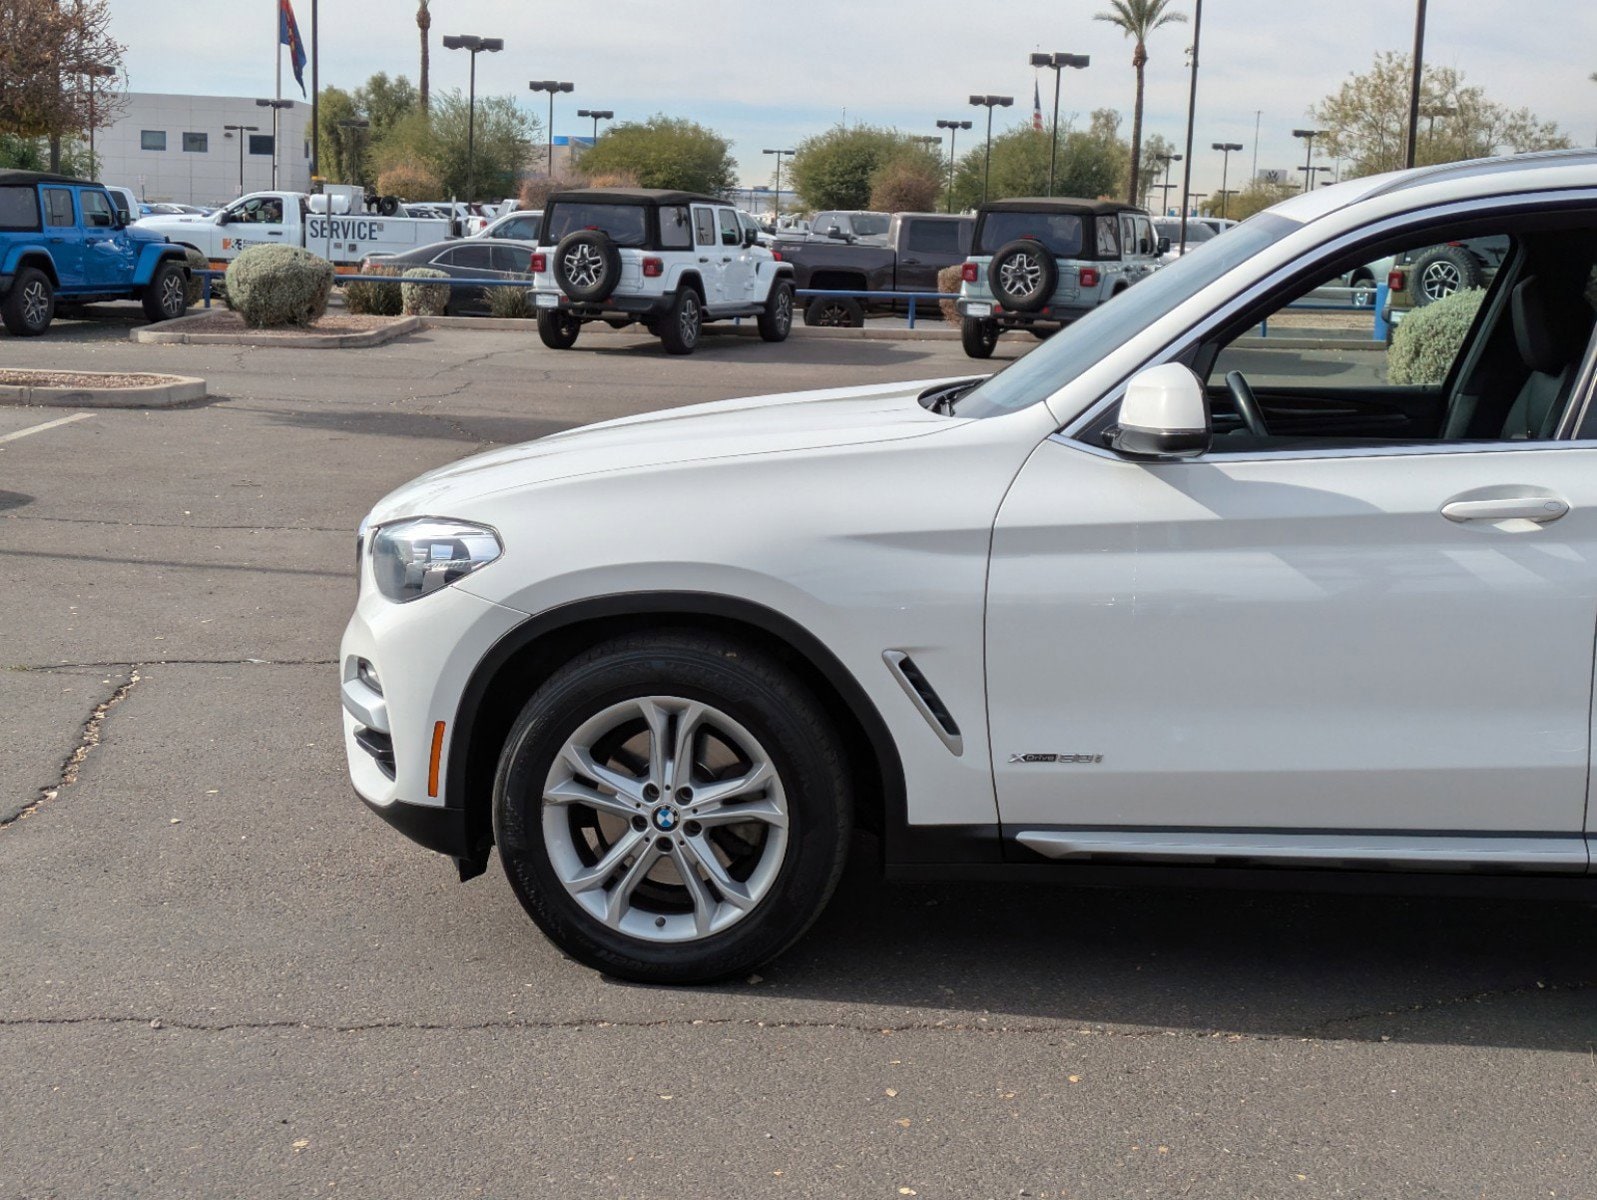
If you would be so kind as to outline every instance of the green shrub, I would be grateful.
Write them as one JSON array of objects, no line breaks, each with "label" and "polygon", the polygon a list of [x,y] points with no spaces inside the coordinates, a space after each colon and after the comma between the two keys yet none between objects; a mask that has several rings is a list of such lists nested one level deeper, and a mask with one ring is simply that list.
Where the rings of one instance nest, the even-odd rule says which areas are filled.
[{"label": "green shrub", "polygon": [[[937,291],[944,293],[956,293],[961,290],[963,264],[956,264],[939,269],[937,277]],[[943,316],[948,323],[958,327],[963,323],[956,307],[956,301],[952,299],[945,299],[938,302]]]},{"label": "green shrub", "polygon": [[[186,300],[189,307],[200,304],[203,297],[203,277],[192,273],[210,269],[209,258],[192,247],[185,247],[186,265],[191,273],[186,285]],[[221,279],[212,279],[213,297],[220,289]]]},{"label": "green shrub", "polygon": [[449,278],[448,273],[432,268],[421,267],[405,270],[402,277],[402,307],[405,315],[440,316],[444,314],[449,300],[451,289],[446,285],[412,281]]},{"label": "green shrub", "polygon": [[1458,292],[1424,307],[1411,310],[1394,332],[1388,358],[1388,381],[1394,385],[1430,385],[1442,383],[1456,358],[1485,294],[1481,288]]},{"label": "green shrub", "polygon": [[350,313],[386,316],[399,316],[403,310],[402,286],[398,283],[366,282],[372,278],[399,278],[403,268],[378,264],[366,266],[360,273],[360,278],[349,282],[344,290],[346,307]]},{"label": "green shrub", "polygon": [[490,312],[494,317],[501,318],[524,319],[534,316],[534,309],[531,290],[508,286],[482,289]]},{"label": "green shrub", "polygon": [[226,273],[228,307],[239,311],[248,327],[267,328],[311,324],[325,313],[334,280],[334,270],[331,263],[299,247],[283,245],[264,245],[247,248],[233,260]]}]

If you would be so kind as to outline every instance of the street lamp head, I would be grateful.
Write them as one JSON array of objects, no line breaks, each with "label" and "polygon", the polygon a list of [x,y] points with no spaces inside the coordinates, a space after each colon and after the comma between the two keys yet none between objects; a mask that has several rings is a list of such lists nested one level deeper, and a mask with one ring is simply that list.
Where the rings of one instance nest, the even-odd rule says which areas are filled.
[{"label": "street lamp head", "polygon": [[1039,67],[1048,67],[1050,68],[1055,66],[1054,55],[1047,53],[1035,52],[1030,54],[1029,59],[1030,66]]},{"label": "street lamp head", "polygon": [[344,118],[337,121],[338,125],[343,128],[354,129],[365,129],[370,127],[370,120],[366,118]]},{"label": "street lamp head", "polygon": [[292,108],[294,101],[286,99],[256,99],[255,104],[260,107],[277,110]]},{"label": "street lamp head", "polygon": [[1219,151],[1226,152],[1241,151],[1244,147],[1241,143],[1222,142],[1212,143],[1212,149]]},{"label": "street lamp head", "polygon": [[482,38],[480,41],[479,49],[483,51],[492,52],[498,52],[503,50],[504,46],[504,42],[502,38]]},{"label": "street lamp head", "polygon": [[541,81],[529,81],[529,89],[536,92],[548,92],[552,96],[557,93],[568,93],[574,91],[574,85],[570,82],[566,82],[551,80],[543,80]]},{"label": "street lamp head", "polygon": [[969,120],[952,120],[938,119],[935,126],[940,129],[961,130],[967,130],[971,129],[973,123]]},{"label": "street lamp head", "polygon": [[1064,55],[1063,57],[1067,60],[1065,65],[1072,68],[1083,69],[1090,67],[1091,63],[1091,55]]},{"label": "street lamp head", "polygon": [[1292,135],[1297,138],[1313,140],[1311,139],[1323,135],[1326,131],[1310,129],[1294,129]]}]

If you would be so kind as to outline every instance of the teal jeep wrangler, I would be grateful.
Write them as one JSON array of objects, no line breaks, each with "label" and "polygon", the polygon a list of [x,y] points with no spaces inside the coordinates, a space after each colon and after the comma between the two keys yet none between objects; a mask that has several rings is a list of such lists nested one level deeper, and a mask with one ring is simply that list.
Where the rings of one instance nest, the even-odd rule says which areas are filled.
[{"label": "teal jeep wrangler", "polygon": [[189,273],[183,248],[156,234],[129,225],[105,187],[77,179],[25,171],[0,171],[0,319],[13,336],[36,336],[45,332],[55,315],[57,301],[75,304],[107,300],[138,299],[150,322],[181,316],[186,308]]}]

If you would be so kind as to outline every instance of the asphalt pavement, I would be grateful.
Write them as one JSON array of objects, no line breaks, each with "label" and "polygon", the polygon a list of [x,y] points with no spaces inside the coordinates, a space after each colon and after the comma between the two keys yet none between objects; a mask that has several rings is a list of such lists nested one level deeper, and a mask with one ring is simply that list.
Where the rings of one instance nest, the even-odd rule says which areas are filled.
[{"label": "asphalt pavement", "polygon": [[131,346],[116,319],[63,325],[37,342],[0,337],[0,365],[173,372],[207,377],[214,398],[174,412],[108,411],[41,429],[70,410],[0,409],[0,1080],[0,1197],[925,1197],[1577,1197],[1597,1195],[1597,913],[1571,904],[882,883],[863,839],[840,892],[811,935],[756,977],[724,987],[661,989],[619,984],[562,959],[519,911],[497,866],[471,884],[363,811],[344,777],[334,653],[351,604],[353,528],[375,498],[421,471],[478,450],[628,413],[745,394],[969,373],[958,343],[710,340],[693,358],[670,359],[649,339],[598,335],[559,355],[524,334],[446,330],[360,351]]}]

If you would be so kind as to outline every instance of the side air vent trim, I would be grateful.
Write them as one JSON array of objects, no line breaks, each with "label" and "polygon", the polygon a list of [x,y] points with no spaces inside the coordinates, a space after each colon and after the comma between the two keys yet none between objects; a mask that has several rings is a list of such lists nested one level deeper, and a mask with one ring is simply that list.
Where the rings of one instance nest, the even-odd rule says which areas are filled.
[{"label": "side air vent trim", "polygon": [[939,738],[956,757],[963,754],[963,742],[959,726],[936,691],[909,655],[900,650],[886,650],[882,655],[892,674]]}]

